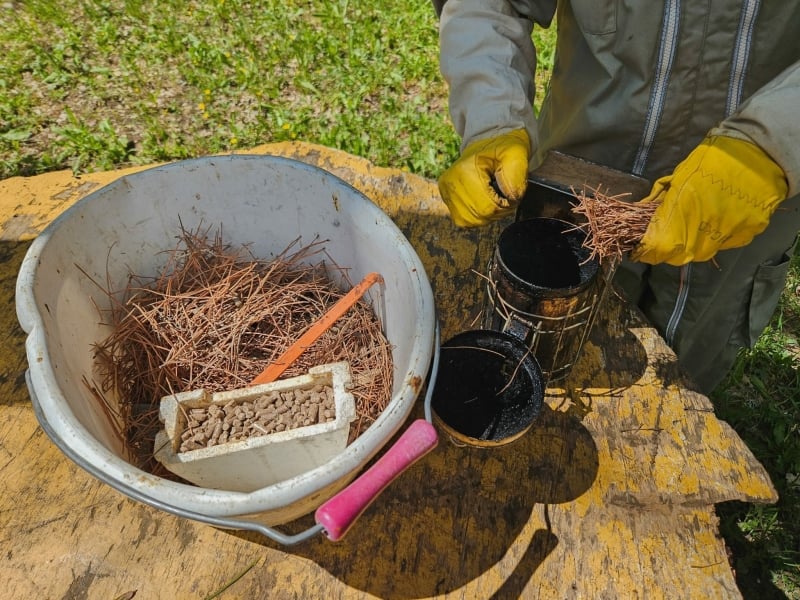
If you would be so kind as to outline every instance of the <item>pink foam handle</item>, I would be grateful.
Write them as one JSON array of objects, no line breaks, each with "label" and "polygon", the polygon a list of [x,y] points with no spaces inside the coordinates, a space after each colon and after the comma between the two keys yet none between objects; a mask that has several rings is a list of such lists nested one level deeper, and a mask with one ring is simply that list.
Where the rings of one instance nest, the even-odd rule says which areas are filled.
[{"label": "pink foam handle", "polygon": [[423,418],[414,421],[389,450],[384,453],[371,467],[344,489],[320,506],[315,513],[316,522],[324,527],[327,537],[334,541],[340,540],[346,533],[352,524],[377,496],[397,477],[419,459],[435,448],[438,442],[438,437],[434,426]]}]

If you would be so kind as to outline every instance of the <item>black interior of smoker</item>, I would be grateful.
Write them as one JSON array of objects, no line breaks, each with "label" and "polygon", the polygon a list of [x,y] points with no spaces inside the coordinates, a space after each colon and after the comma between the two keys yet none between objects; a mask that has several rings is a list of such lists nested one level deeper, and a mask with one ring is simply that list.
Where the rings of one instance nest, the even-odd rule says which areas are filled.
[{"label": "black interior of smoker", "polygon": [[508,334],[486,330],[471,330],[459,334],[442,344],[436,382],[431,402],[436,414],[447,426],[465,436],[484,441],[501,441],[516,435],[528,428],[539,413],[543,399],[543,385],[541,372],[538,364],[521,341]]},{"label": "black interior of smoker", "polygon": [[598,267],[596,261],[589,261],[589,250],[583,247],[586,235],[572,224],[557,219],[545,218],[536,218],[513,222],[503,231],[498,241],[497,250],[506,269],[522,282],[537,288],[550,289],[567,289],[579,287],[589,281],[594,275]]}]

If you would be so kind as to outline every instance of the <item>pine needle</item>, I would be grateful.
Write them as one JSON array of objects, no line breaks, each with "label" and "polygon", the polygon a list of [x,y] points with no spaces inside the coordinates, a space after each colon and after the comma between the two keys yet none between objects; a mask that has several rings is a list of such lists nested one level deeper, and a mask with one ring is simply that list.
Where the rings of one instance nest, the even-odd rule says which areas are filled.
[{"label": "pine needle", "polygon": [[[153,456],[153,440],[161,426],[158,415],[161,396],[202,388],[210,392],[243,388],[347,292],[332,282],[332,272],[350,284],[345,271],[334,264],[325,252],[323,240],[300,247],[297,239],[272,261],[256,260],[246,248],[233,248],[223,242],[220,232],[210,239],[208,230],[182,231],[177,245],[168,253],[165,267],[153,278],[130,274],[127,287],[120,293],[107,292],[113,304],[105,317],[115,329],[107,339],[95,345],[94,353],[101,375],[100,394],[113,389],[120,401],[115,413],[122,422],[122,435],[126,448],[137,464],[155,474],[169,476]],[[349,361],[354,384],[351,390],[356,402],[357,420],[351,425],[350,442],[357,438],[380,414],[391,399],[393,370],[392,349],[371,306],[361,299],[293,363],[282,375],[287,378],[307,373],[309,367],[337,361]]]},{"label": "pine needle", "polygon": [[586,187],[581,191],[572,190],[577,199],[572,209],[573,213],[582,216],[586,223],[580,227],[586,231],[585,247],[590,250],[590,260],[618,259],[635,248],[639,243],[645,232],[653,214],[658,206],[658,202],[631,202],[628,198],[629,194],[607,195],[599,185],[597,188]]}]

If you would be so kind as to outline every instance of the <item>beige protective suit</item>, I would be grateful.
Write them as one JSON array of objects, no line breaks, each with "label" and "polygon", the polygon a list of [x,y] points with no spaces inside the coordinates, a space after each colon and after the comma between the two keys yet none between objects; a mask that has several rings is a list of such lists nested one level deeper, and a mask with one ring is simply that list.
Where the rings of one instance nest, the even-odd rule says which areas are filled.
[{"label": "beige protective suit", "polygon": [[[790,198],[781,204],[766,231],[744,248],[719,252],[714,261],[676,267],[625,262],[616,279],[633,303],[637,304],[675,350],[685,370],[703,391],[709,392],[724,377],[740,348],[751,345],[767,325],[784,286],[788,264],[800,225],[800,57],[800,0],[775,0],[448,0],[441,10],[440,29],[441,70],[450,88],[450,114],[465,146],[474,141],[524,127],[532,137],[532,167],[552,148],[653,180],[669,173],[709,132],[754,141],[786,172]],[[549,27],[556,15],[558,40],[551,82],[537,118],[533,110],[536,52],[531,39],[533,26]]]}]

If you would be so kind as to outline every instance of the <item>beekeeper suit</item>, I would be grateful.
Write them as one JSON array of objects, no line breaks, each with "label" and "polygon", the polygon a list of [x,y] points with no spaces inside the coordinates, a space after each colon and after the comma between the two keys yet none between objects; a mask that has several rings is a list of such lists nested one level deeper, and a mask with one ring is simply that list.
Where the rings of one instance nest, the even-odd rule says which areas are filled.
[{"label": "beekeeper suit", "polygon": [[[641,242],[617,273],[616,281],[652,322],[679,356],[680,363],[702,391],[710,391],[725,376],[740,348],[752,345],[768,323],[781,293],[800,224],[800,37],[800,1],[717,0],[452,0],[433,2],[440,14],[441,71],[449,86],[450,109],[454,127],[463,138],[461,157],[440,176],[439,188],[456,226],[474,227],[511,215],[526,189],[527,173],[552,149],[635,174],[655,182],[647,200],[660,203]],[[538,117],[533,110],[536,54],[531,37],[533,26],[549,27],[554,18],[559,31],[551,81]],[[502,193],[497,195],[488,183],[494,178]]]}]

